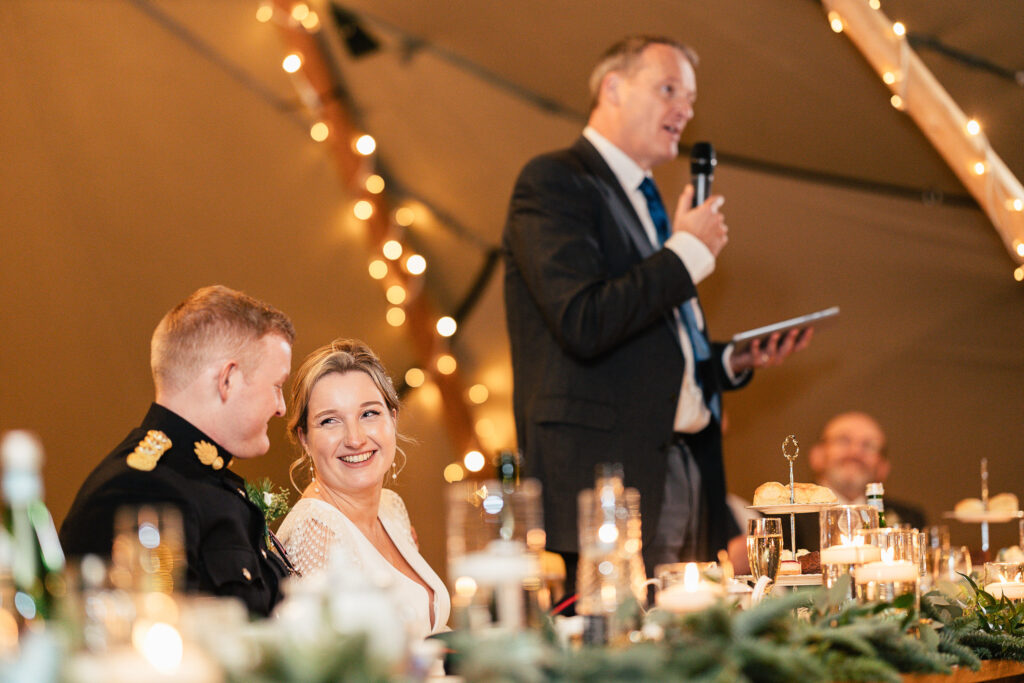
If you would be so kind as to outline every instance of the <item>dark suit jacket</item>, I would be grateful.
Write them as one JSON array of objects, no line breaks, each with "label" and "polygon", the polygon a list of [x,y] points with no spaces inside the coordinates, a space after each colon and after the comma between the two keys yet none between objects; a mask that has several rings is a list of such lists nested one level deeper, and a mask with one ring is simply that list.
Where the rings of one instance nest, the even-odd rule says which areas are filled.
[{"label": "dark suit jacket", "polygon": [[[74,557],[89,553],[110,557],[116,511],[122,506],[167,503],[177,506],[181,510],[187,566],[185,580],[187,590],[240,598],[254,615],[267,616],[281,596],[279,586],[287,571],[283,563],[266,545],[266,528],[262,513],[247,497],[244,479],[227,468],[233,456],[176,413],[154,403],[140,426],[98,464],[80,489],[61,528],[60,537],[65,552]],[[153,469],[144,471],[131,467],[129,458],[151,429],[167,436],[171,445],[162,453]],[[202,441],[215,450],[219,469],[200,461],[195,449]]]},{"label": "dark suit jacket", "polygon": [[[505,297],[514,375],[514,407],[518,440],[527,474],[542,480],[548,548],[570,552],[577,550],[577,493],[593,486],[595,465],[606,462],[623,463],[626,484],[640,491],[645,546],[652,540],[663,498],[666,467],[666,447],[671,438],[684,364],[673,309],[698,293],[682,261],[670,250],[653,248],[627,196],[600,154],[582,137],[571,148],[534,158],[522,171],[513,190],[503,241],[505,264]],[[723,547],[736,527],[726,505],[719,425],[712,424],[713,446],[695,454],[703,478],[713,547]],[[712,358],[697,367],[709,395],[730,383],[721,362],[723,346],[713,345]]]}]

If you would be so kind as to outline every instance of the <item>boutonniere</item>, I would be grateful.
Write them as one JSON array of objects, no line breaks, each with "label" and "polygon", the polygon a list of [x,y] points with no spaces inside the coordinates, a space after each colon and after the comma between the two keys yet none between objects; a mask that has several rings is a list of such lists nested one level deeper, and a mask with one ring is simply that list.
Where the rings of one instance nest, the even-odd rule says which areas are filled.
[{"label": "boutonniere", "polygon": [[273,483],[268,477],[255,482],[246,481],[246,489],[249,500],[260,509],[268,526],[274,521],[283,516],[289,511],[290,507],[288,490],[280,487],[274,492]]}]

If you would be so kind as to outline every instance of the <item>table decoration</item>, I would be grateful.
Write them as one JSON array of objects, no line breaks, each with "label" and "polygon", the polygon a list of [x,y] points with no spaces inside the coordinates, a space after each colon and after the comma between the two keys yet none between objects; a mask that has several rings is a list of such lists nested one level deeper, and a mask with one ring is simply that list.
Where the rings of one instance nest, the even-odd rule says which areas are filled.
[{"label": "table decoration", "polygon": [[676,581],[663,586],[655,595],[655,603],[657,607],[678,614],[684,614],[705,609],[715,603],[723,594],[723,589],[721,585],[703,579],[697,563],[686,563],[684,575],[682,582]]},{"label": "table decoration", "polygon": [[825,585],[830,588],[837,584],[842,577],[849,576],[850,580],[844,584],[851,589],[850,598],[855,600],[856,596],[852,591],[856,584],[852,581],[854,569],[860,565],[881,560],[881,553],[878,547],[867,542],[866,537],[859,534],[862,530],[878,529],[877,509],[867,505],[837,505],[821,510],[819,514],[820,530],[820,557]]},{"label": "table decoration", "polygon": [[904,594],[912,596],[914,607],[918,607],[920,568],[920,560],[919,536],[916,531],[908,529],[882,528],[861,530],[857,535],[865,539],[865,545],[877,547],[880,553],[879,560],[864,563],[854,567],[855,593],[860,602],[870,602],[882,600],[893,600]]},{"label": "table decoration", "polygon": [[1004,597],[1012,601],[1024,599],[1024,562],[986,562],[984,570],[984,590],[997,599]]}]

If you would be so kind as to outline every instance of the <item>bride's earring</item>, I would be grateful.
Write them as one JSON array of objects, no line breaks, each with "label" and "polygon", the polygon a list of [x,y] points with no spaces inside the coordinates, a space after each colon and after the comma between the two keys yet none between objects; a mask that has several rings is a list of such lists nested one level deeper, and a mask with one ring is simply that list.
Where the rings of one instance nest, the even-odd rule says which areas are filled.
[{"label": "bride's earring", "polygon": [[310,468],[310,483],[313,487],[315,494],[320,492],[319,486],[317,482],[316,475],[316,470],[311,457],[309,458],[310,462],[309,466]]},{"label": "bride's earring", "polygon": [[398,473],[396,464],[393,460],[391,468],[392,472],[392,476],[391,474],[393,480],[397,480]]}]

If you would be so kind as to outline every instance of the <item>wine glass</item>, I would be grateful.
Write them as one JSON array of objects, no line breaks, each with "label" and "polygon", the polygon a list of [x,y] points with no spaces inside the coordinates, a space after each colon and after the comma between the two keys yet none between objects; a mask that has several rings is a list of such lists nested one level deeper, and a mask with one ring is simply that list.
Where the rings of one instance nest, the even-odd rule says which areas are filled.
[{"label": "wine glass", "polygon": [[752,574],[757,580],[766,575],[773,584],[777,577],[780,565],[782,545],[782,532],[781,519],[772,517],[765,517],[748,520],[747,529],[747,552]]}]

